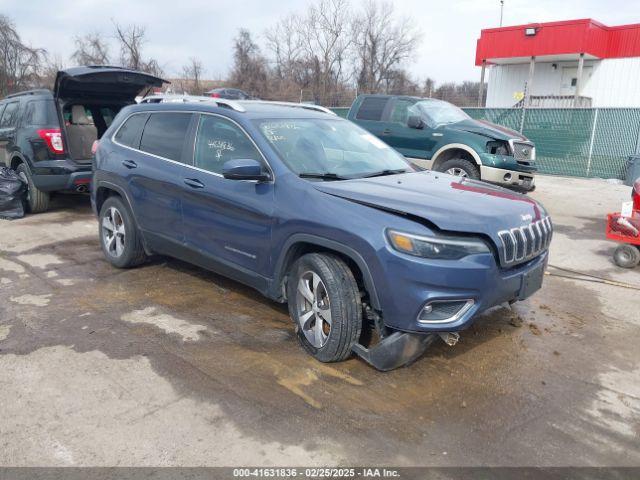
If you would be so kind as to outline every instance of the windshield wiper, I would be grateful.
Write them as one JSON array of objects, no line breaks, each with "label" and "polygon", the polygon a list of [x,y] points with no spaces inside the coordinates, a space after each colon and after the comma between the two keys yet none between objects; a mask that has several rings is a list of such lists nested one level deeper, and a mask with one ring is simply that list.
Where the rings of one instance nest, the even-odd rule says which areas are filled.
[{"label": "windshield wiper", "polygon": [[307,178],[327,180],[347,180],[348,178],[339,175],[335,173],[329,172],[323,173],[307,172],[299,173],[299,177],[303,178]]},{"label": "windshield wiper", "polygon": [[410,171],[411,170],[403,169],[384,169],[386,170],[382,170],[374,172],[358,177],[359,178],[369,178],[383,176],[394,175],[402,173],[409,173]]}]

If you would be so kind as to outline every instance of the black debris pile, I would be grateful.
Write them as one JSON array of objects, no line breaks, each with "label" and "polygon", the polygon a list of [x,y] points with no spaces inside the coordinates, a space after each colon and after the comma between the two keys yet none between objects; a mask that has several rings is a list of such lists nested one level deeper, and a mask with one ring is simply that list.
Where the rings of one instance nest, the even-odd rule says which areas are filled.
[{"label": "black debris pile", "polygon": [[14,170],[6,167],[0,167],[0,219],[16,219],[24,217],[24,203],[27,193],[27,185],[18,175]]}]

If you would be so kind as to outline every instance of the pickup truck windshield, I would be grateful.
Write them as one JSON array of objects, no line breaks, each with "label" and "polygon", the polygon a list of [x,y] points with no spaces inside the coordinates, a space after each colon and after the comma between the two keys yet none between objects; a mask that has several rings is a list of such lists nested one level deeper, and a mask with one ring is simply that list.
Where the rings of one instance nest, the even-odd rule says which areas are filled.
[{"label": "pickup truck windshield", "polygon": [[447,102],[433,99],[429,99],[419,101],[411,107],[413,109],[417,109],[427,118],[428,123],[436,125],[443,124],[453,123],[469,119],[470,117],[461,109]]},{"label": "pickup truck windshield", "polygon": [[415,171],[401,155],[376,137],[352,123],[344,120],[334,119],[275,119],[255,121],[259,130],[275,149],[285,164],[295,173],[305,178],[320,180],[340,180]]}]

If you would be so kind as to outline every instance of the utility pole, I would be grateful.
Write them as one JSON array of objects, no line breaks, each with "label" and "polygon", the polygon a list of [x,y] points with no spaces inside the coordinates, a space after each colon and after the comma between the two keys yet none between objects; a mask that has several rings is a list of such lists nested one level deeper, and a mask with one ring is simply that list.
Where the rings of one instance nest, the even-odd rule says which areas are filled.
[{"label": "utility pole", "polygon": [[503,16],[504,0],[500,0],[500,27],[502,27],[503,23]]}]

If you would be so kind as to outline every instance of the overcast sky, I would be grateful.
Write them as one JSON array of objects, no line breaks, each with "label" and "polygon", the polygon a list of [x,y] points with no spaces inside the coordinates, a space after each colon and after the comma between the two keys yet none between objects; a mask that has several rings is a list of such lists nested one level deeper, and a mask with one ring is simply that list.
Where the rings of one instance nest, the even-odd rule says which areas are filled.
[{"label": "overcast sky", "polygon": [[[98,31],[111,38],[114,20],[122,24],[137,23],[146,26],[147,38],[144,54],[158,59],[168,77],[177,74],[191,55],[203,60],[206,78],[219,78],[226,75],[231,63],[231,43],[239,28],[249,28],[261,44],[263,31],[288,12],[304,10],[313,0],[144,0],[0,0],[0,12],[12,18],[24,40],[34,46],[43,47],[67,64],[73,49],[73,36]],[[434,78],[438,84],[447,81],[479,80],[479,68],[474,66],[475,45],[481,29],[495,27],[499,24],[500,0],[393,0],[398,14],[411,16],[424,35],[414,59],[407,66],[414,79]],[[505,0],[504,25],[583,18],[591,17],[608,25],[640,23],[640,0]],[[354,7],[361,5],[361,0],[350,0]],[[111,47],[111,53],[117,55],[116,47]]]}]

